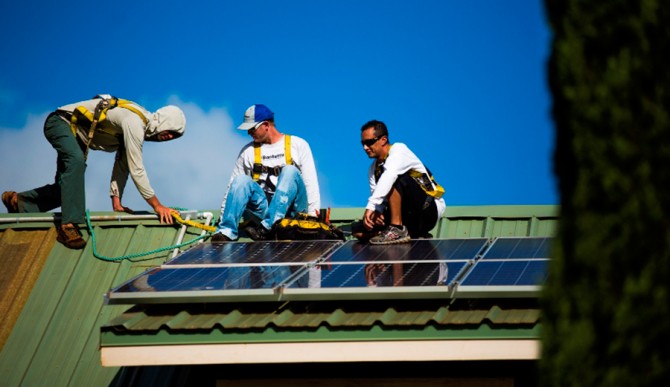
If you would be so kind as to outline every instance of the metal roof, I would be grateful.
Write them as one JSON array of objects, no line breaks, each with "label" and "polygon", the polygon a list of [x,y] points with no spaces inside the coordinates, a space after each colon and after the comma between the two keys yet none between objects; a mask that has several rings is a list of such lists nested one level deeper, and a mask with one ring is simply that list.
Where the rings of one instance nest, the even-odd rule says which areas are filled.
[{"label": "metal roof", "polygon": [[[17,218],[12,214],[0,214],[0,256],[5,262],[5,269],[0,278],[1,306],[3,312],[0,361],[0,372],[6,385],[35,385],[47,380],[56,385],[108,385],[119,373],[119,367],[102,367],[100,363],[101,327],[117,333],[140,331],[163,337],[177,336],[186,332],[220,332],[226,327],[234,326],[236,331],[260,327],[265,330],[306,331],[318,327],[325,336],[334,332],[346,332],[347,328],[375,330],[414,328],[417,333],[425,327],[459,330],[467,326],[485,329],[498,327],[502,333],[507,328],[537,330],[538,308],[531,303],[519,306],[496,301],[460,309],[449,309],[444,305],[426,303],[421,308],[399,310],[393,305],[382,305],[375,309],[333,304],[316,312],[313,305],[296,303],[289,308],[280,309],[275,304],[269,310],[250,313],[241,305],[219,309],[219,305],[200,305],[153,315],[154,310],[143,307],[129,308],[122,305],[103,305],[103,295],[110,289],[171,257],[171,250],[122,261],[95,259],[91,242],[81,251],[67,249],[55,241],[52,214],[37,214],[33,219]],[[557,206],[466,206],[447,208],[446,215],[435,228],[433,235],[442,238],[517,236],[553,236],[557,226]],[[174,243],[179,234],[179,227],[160,225],[153,216],[120,218],[116,213],[93,213],[97,254],[110,258],[153,250]],[[333,209],[331,219],[346,230],[348,223],[361,215],[362,208]],[[184,240],[196,238],[202,230],[189,227]]]}]

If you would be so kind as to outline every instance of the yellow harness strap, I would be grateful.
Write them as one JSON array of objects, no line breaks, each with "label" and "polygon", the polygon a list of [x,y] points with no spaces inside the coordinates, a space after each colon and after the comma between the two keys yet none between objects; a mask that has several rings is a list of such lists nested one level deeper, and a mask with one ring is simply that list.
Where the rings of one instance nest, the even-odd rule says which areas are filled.
[{"label": "yellow harness strap", "polygon": [[432,175],[423,173],[415,170],[411,170],[410,175],[428,195],[438,199],[442,197],[445,192],[444,188],[436,182]]},{"label": "yellow harness strap", "polygon": [[135,107],[133,102],[128,100],[122,99],[118,99],[117,97],[116,102],[117,100],[117,106],[131,111],[137,115],[143,122],[146,126],[147,125],[149,121],[145,115],[138,109]]},{"label": "yellow harness strap", "polygon": [[[257,143],[254,143],[254,162],[253,173],[252,177],[254,181],[258,181],[263,170],[261,155],[261,144]],[[284,138],[285,157],[286,165],[290,165],[293,164],[291,153],[291,136],[286,134],[285,133]]]},{"label": "yellow harness strap", "polygon": [[[445,192],[444,188],[436,182],[434,178],[430,172],[424,174],[424,173],[414,170],[410,170],[409,173],[410,175],[428,195],[438,199],[442,197]],[[375,180],[378,180],[383,172],[383,164],[388,156],[388,152],[380,164],[379,161],[375,162]],[[389,149],[393,146],[390,144]]]},{"label": "yellow harness strap", "polygon": [[286,165],[292,165],[293,163],[291,153],[291,136],[289,135],[285,135],[285,155]]},{"label": "yellow harness strap", "polygon": [[[80,106],[75,109],[70,120],[70,126],[74,135],[76,136],[77,126],[84,128],[88,127],[91,137],[94,133],[96,129],[99,132],[111,133],[105,130],[102,124],[106,119],[106,112],[110,109],[117,107],[121,107],[129,110],[136,114],[143,122],[146,126],[148,123],[148,119],[140,110],[135,107],[133,102],[128,100],[113,97],[110,99],[102,99],[96,108],[96,112],[92,112],[83,106]],[[91,124],[96,123],[95,127]],[[98,114],[97,119],[96,118],[96,113]],[[95,129],[92,131],[89,129]]]}]

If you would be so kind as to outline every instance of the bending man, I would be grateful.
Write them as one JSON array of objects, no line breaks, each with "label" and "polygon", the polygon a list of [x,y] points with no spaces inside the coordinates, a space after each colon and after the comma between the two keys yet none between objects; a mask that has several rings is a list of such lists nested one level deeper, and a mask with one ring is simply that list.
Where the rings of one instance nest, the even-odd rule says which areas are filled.
[{"label": "bending man", "polygon": [[6,191],[2,195],[2,200],[9,212],[46,212],[61,206],[61,220],[57,227],[57,240],[70,248],[83,248],[86,243],[77,225],[85,222],[85,180],[86,158],[89,149],[116,152],[116,157],[112,172],[110,194],[114,211],[133,213],[130,209],[122,205],[121,200],[129,174],[142,196],[158,215],[162,223],[172,223],[171,209],[162,205],[151,186],[143,164],[142,149],[144,141],[166,141],[180,137],[185,131],[185,116],[177,106],[165,106],[153,114],[135,103],[103,94],[92,99],[62,106],[48,116],[44,126],[44,135],[57,152],[57,169],[54,183],[23,192]]}]

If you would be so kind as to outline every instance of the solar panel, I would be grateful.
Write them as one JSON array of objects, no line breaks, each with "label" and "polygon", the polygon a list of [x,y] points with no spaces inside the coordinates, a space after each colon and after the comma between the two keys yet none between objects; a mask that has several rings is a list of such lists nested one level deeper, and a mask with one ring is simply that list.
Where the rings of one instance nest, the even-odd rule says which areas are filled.
[{"label": "solar panel", "polygon": [[460,283],[462,286],[514,286],[543,285],[547,278],[547,270],[548,260],[544,259],[536,259],[534,260],[489,261],[484,260],[476,262],[472,268]]},{"label": "solar panel", "polygon": [[315,261],[343,243],[342,241],[267,241],[248,243],[241,242],[221,243],[203,243],[192,248],[166,263],[165,265],[199,265],[208,264],[212,265],[225,264],[238,264],[279,263],[301,265],[306,262]]},{"label": "solar panel", "polygon": [[344,263],[388,261],[432,261],[455,260],[473,260],[482,252],[488,241],[486,238],[468,238],[466,239],[425,239],[413,240],[409,243],[393,245],[373,245],[356,241],[348,241],[328,257],[328,261],[334,263]]},{"label": "solar panel", "polygon": [[548,265],[550,249],[552,238],[540,237],[528,237],[524,238],[496,238],[486,250],[481,259],[475,262],[471,269],[459,281],[459,287],[476,286],[541,286],[546,282],[548,271]]},{"label": "solar panel", "polygon": [[321,264],[317,266],[321,271],[321,288],[338,288],[398,286],[440,286],[450,284],[468,262],[462,261],[420,262],[386,263],[331,264]]},{"label": "solar panel", "polygon": [[551,238],[543,237],[527,237],[525,238],[496,238],[484,254],[483,259],[489,259],[518,258],[549,258]]},{"label": "solar panel", "polygon": [[169,261],[159,268],[153,269],[113,290],[112,293],[121,296],[125,294],[147,292],[157,293],[218,291],[236,289],[272,289],[291,279],[291,286],[309,287],[309,271],[304,268],[306,262],[314,262],[344,242],[338,241],[299,241],[295,242],[277,241],[248,243],[208,243],[198,245]]},{"label": "solar panel", "polygon": [[440,286],[450,284],[469,262],[477,257],[483,250],[488,241],[486,238],[470,238],[466,239],[430,239],[414,240],[409,243],[393,245],[373,245],[356,241],[349,241],[329,255],[317,266],[321,271],[321,281],[320,288],[351,288],[360,287],[364,288],[390,286]]},{"label": "solar panel", "polygon": [[157,268],[147,272],[117,288],[115,293],[148,292],[201,291],[235,289],[253,289],[272,288],[280,284],[301,268],[284,265],[273,265],[259,266],[237,265],[239,266],[215,267],[188,267],[176,269],[167,267]]}]

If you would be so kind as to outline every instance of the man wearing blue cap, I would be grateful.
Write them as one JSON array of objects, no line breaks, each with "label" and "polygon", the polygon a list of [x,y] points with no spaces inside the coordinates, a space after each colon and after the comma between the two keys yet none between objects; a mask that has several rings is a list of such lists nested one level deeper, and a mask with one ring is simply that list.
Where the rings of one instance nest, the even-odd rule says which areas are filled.
[{"label": "man wearing blue cap", "polygon": [[315,217],[320,206],[320,195],[315,165],[310,147],[303,138],[281,134],[275,125],[273,112],[263,104],[255,104],[246,110],[243,123],[237,129],[246,130],[253,140],[242,149],[236,162],[221,208],[221,217],[216,231],[212,238],[212,242],[224,242],[238,239],[238,225],[243,216],[259,221],[258,225],[246,227],[245,230],[253,240],[265,240],[269,231],[275,223],[287,215],[294,216],[298,213],[307,213]]}]

